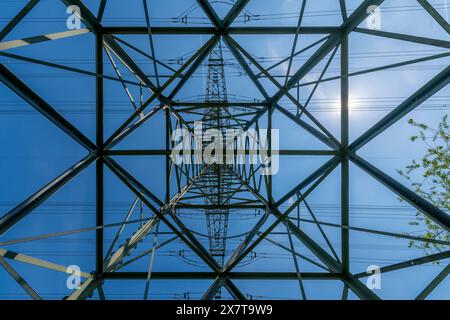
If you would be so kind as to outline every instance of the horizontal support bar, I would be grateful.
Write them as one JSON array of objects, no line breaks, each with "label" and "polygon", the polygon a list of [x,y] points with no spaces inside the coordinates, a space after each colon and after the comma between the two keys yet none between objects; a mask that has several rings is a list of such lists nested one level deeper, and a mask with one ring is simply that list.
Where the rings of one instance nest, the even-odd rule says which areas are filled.
[{"label": "horizontal support bar", "polygon": [[[231,27],[226,30],[225,33],[232,34],[250,35],[261,34],[296,34],[297,28],[295,27],[286,27],[268,26],[266,27]],[[180,35],[187,34],[218,34],[219,32],[216,28],[212,27],[151,27],[152,34]],[[105,27],[102,29],[104,34],[116,34],[114,35],[123,34],[148,35],[148,27],[141,26],[143,27]],[[337,32],[341,32],[339,27],[321,26],[315,27],[302,27],[299,31],[300,34],[328,34]]]},{"label": "horizontal support bar", "polygon": [[[110,156],[163,156],[171,154],[171,150],[157,149],[151,150],[105,150],[103,154]],[[276,154],[281,155],[302,156],[307,155],[316,156],[333,156],[338,154],[339,150],[290,150],[284,149],[286,150],[272,150],[272,155]],[[192,154],[194,152],[192,149]],[[249,154],[249,151],[246,152]]]},{"label": "horizontal support bar", "polygon": [[183,106],[190,107],[188,106],[199,107],[203,107],[203,108],[215,106],[228,107],[248,107],[261,106],[265,106],[269,104],[265,102],[197,102],[177,101],[173,101],[175,102],[171,102],[171,106]]},{"label": "horizontal support bar", "polygon": [[[298,280],[298,274],[295,272],[232,272],[228,274],[229,279],[240,280]],[[197,280],[206,280],[215,279],[219,276],[213,272],[152,272],[151,280],[180,280],[184,279]],[[137,280],[146,279],[148,274],[147,272],[107,272],[103,274],[103,278],[107,280]],[[338,273],[333,273],[305,272],[301,274],[303,280],[342,280],[342,274]]]},{"label": "horizontal support bar", "polygon": [[[228,215],[229,213],[226,209],[266,209],[265,205],[256,205],[234,204],[215,205],[197,204],[178,204],[177,203],[176,208],[181,209],[199,209],[216,210],[220,210],[227,213],[223,213]],[[216,212],[215,212],[214,215],[221,214]]]},{"label": "horizontal support bar", "polygon": [[87,29],[76,29],[72,30],[54,33],[24,38],[10,41],[0,42],[0,51],[21,47],[34,44],[43,42],[50,41],[72,37],[81,35],[91,32]]},{"label": "horizontal support bar", "polygon": [[[380,269],[380,273],[385,273],[413,267],[446,259],[450,258],[450,249],[449,251],[441,252],[418,258],[401,262],[391,265],[384,266]],[[362,272],[354,275],[356,276],[354,277],[361,278],[369,277],[373,273]]]},{"label": "horizontal support bar", "polygon": [[426,45],[439,47],[443,48],[450,49],[450,41],[429,38],[421,37],[411,35],[389,32],[372,29],[356,28],[355,31],[359,33],[371,35],[381,37],[404,41],[421,44]]}]

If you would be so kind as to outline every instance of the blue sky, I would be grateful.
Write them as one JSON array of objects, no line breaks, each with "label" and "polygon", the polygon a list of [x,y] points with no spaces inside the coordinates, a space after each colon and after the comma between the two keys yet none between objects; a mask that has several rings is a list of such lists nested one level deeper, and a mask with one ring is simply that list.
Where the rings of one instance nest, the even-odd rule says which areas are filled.
[{"label": "blue sky", "polygon": [[[3,215],[87,154],[85,150],[7,88],[0,83],[0,141],[3,151],[0,157],[0,211]],[[350,78],[350,141],[354,140],[448,65],[449,57]],[[1,57],[1,61],[87,136],[95,140],[95,78]],[[95,226],[95,166],[92,165],[0,238],[0,242],[28,236]],[[406,123],[410,118],[436,126],[449,109],[450,86],[446,86],[422,105],[399,121],[360,150],[358,154],[410,188],[409,183],[395,172],[424,154],[426,146],[408,141],[417,131]],[[399,201],[397,196],[352,164],[350,170],[350,225],[419,236],[425,227],[409,225],[415,218],[415,209]],[[352,33],[349,38],[351,72],[447,52],[442,48]],[[95,233],[87,232],[73,235],[7,246],[3,248],[64,265],[79,265],[83,271],[91,272],[95,267]],[[420,249],[408,248],[408,240],[351,231],[351,272],[363,272],[370,265],[384,266],[425,255]],[[94,54],[94,35],[85,35],[12,49],[6,52],[91,71],[95,71]],[[449,41],[449,35],[414,1],[386,0],[381,7],[382,30]],[[448,259],[438,264],[428,264],[384,274],[382,278],[382,289],[375,292],[382,298],[412,299],[448,264]],[[241,15],[234,24],[243,26],[296,26],[300,0],[250,0],[245,12],[248,19]],[[3,41],[12,40],[66,30],[66,10],[60,1],[42,0]],[[279,173],[273,177],[275,199],[279,198],[330,158],[325,156],[281,156]],[[183,26],[175,20],[187,14],[189,26],[208,26],[205,15],[191,0],[148,1],[153,26]],[[335,137],[340,138],[340,81],[336,80],[319,85],[310,104],[310,111]],[[290,54],[294,36],[241,36],[232,37],[266,68]],[[338,168],[306,199],[319,220],[331,223],[340,223],[340,169]],[[114,158],[160,198],[164,199],[165,185],[164,158],[157,156],[135,156]],[[208,40],[208,36],[170,36],[154,35],[156,57],[176,69]],[[67,275],[14,261],[9,262],[44,298],[57,299],[70,293],[65,284]],[[207,267],[178,239],[156,251],[154,271],[209,271]],[[255,249],[254,259],[245,259],[235,271],[296,271],[290,253],[264,240]],[[109,137],[134,111],[120,83],[105,79],[105,137]],[[135,197],[107,168],[105,174],[105,223],[114,223],[122,220]],[[164,115],[160,112],[114,149],[161,149],[165,147]],[[226,48],[224,54],[228,95],[232,101],[260,101],[262,97]],[[262,298],[300,299],[298,281],[235,281],[243,293]],[[280,129],[281,149],[328,149],[279,112],[274,112],[273,127]],[[141,1],[109,0],[104,15],[104,25],[145,25]],[[199,298],[212,281],[152,281],[150,298],[179,298],[189,291],[189,298]],[[339,26],[342,22],[337,0],[307,1],[304,26]],[[231,252],[242,238],[236,236],[252,227],[260,216],[253,210],[232,212],[227,247]],[[105,294],[110,298],[141,298],[145,281],[106,281]],[[341,281],[304,281],[310,299],[339,299],[342,291]],[[202,65],[174,99],[197,101],[204,95],[207,67]],[[0,299],[27,298],[26,293],[0,268]],[[0,1],[0,29],[25,5],[26,1]],[[184,212],[181,219],[192,229],[202,233],[206,232],[206,222],[201,212]],[[121,35],[120,38],[149,53],[148,37],[140,35]],[[446,278],[429,298],[448,299],[450,295],[450,279]],[[154,75],[152,63],[133,51],[125,49],[148,75]],[[338,228],[323,227],[339,255],[340,233]],[[325,242],[316,227],[305,223],[302,227],[309,236],[325,247]],[[149,255],[126,267],[122,271],[147,271]],[[325,35],[301,35],[296,50],[301,50]],[[430,1],[447,21],[450,8],[447,1]],[[283,227],[277,227],[269,238],[289,246]],[[340,73],[339,50],[326,73],[326,78]],[[292,68],[294,72],[314,53],[316,46],[294,60]],[[307,82],[316,80],[326,63],[325,59],[301,81]],[[213,1],[213,6],[221,17],[230,9],[229,1]],[[306,101],[313,86],[305,86],[300,88],[300,102]],[[111,241],[118,228],[105,229],[105,248]],[[321,271],[316,266],[300,260],[301,271]],[[284,64],[271,70],[271,75],[284,76],[288,67]],[[153,239],[150,235],[136,251],[141,252],[151,247]],[[276,88],[266,79],[260,79],[269,94],[275,94]],[[309,257],[313,255],[294,238],[297,251]],[[294,113],[295,106],[284,97],[279,104]],[[97,12],[98,0],[83,1],[93,12]],[[115,76],[113,69],[105,56],[105,74]],[[362,2],[347,0],[348,14]],[[119,64],[124,78],[134,80],[133,75]],[[160,66],[159,75],[172,75],[171,70]],[[130,86],[131,93],[139,101],[139,88]],[[126,239],[134,229],[128,225],[121,239]],[[172,235],[160,234],[158,241],[169,239]],[[306,208],[301,206],[301,214],[309,218]],[[168,231],[167,226],[161,225],[160,232]],[[151,212],[145,207],[144,214],[148,218]],[[275,220],[268,219],[265,228]],[[207,239],[199,238],[206,247]],[[144,91],[144,101],[150,94]]]}]

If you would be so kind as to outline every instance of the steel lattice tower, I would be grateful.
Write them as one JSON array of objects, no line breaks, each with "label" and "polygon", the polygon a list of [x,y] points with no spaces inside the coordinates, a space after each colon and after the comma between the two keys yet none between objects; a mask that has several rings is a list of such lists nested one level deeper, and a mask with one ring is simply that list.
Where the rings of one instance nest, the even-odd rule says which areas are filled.
[{"label": "steel lattice tower", "polygon": [[[438,261],[444,261],[444,269],[417,294],[418,299],[425,299],[450,273],[448,241],[352,225],[350,217],[350,173],[352,164],[433,222],[444,234],[450,230],[450,215],[365,159],[359,150],[450,83],[450,68],[448,64],[354,140],[349,139],[350,78],[405,66],[450,57],[448,40],[365,28],[363,22],[374,13],[367,9],[386,4],[390,0],[364,0],[350,12],[344,0],[339,0],[341,24],[305,26],[302,21],[306,0],[302,2],[297,26],[250,26],[235,23],[240,16],[249,22],[249,16],[244,12],[250,0],[234,0],[222,19],[208,0],[195,1],[211,25],[170,27],[152,25],[145,0],[145,26],[125,26],[105,24],[102,18],[109,1],[101,0],[95,13],[80,0],[61,0],[65,6],[78,6],[83,28],[9,41],[4,40],[40,1],[30,0],[0,31],[0,54],[7,58],[89,77],[95,80],[95,138],[91,139],[4,63],[0,63],[0,82],[87,150],[87,155],[13,208],[2,214],[0,221],[0,244],[0,264],[31,298],[40,300],[40,295],[7,261],[17,261],[66,274],[66,265],[15,252],[7,246],[86,232],[95,232],[95,270],[91,273],[82,270],[82,286],[72,291],[67,299],[86,299],[95,295],[105,300],[104,286],[112,280],[141,280],[146,282],[146,299],[150,281],[181,280],[209,280],[209,286],[201,296],[202,300],[220,297],[225,287],[232,298],[244,300],[249,296],[236,285],[240,281],[294,281],[299,284],[302,299],[306,297],[305,281],[338,281],[342,286],[341,298],[346,300],[350,292],[360,299],[380,299],[378,295],[363,283],[368,273],[351,270],[350,232],[361,232],[374,235],[443,245],[443,251],[383,266],[381,272],[386,273]],[[329,157],[318,168],[305,172],[305,177],[281,196],[274,196],[273,176],[261,174],[261,167],[253,164],[176,164],[170,156],[175,144],[171,138],[175,129],[183,129],[193,134],[196,121],[203,121],[203,129],[258,129],[263,126],[272,129],[275,112],[285,117],[325,147],[321,149],[308,148],[275,150],[269,142],[269,152],[284,156]],[[64,186],[89,167],[95,168],[95,225],[87,228],[19,238],[14,237],[14,228]],[[349,41],[355,35],[402,41],[447,50],[437,54],[350,73]],[[82,36],[87,34],[95,40],[95,70],[88,70],[10,53],[11,48]],[[288,64],[288,74],[275,76],[272,71],[278,64],[267,68],[242,46],[238,36],[262,36],[290,35],[294,39],[291,54],[282,62]],[[313,86],[310,99],[319,85],[333,81],[339,86],[339,134],[334,133],[315,116],[305,102],[294,95],[296,91],[306,85]],[[158,59],[154,37],[165,35],[202,35],[208,38],[190,57],[181,60],[177,70]],[[331,223],[318,220],[308,203],[310,196],[333,172],[339,175],[339,221]],[[237,271],[238,267],[254,257],[256,248],[264,241],[269,242],[290,256],[295,271]],[[132,108],[112,134],[105,135],[105,84],[108,80],[123,88]],[[135,175],[117,159],[136,156],[161,157],[165,165],[151,170],[164,173],[163,197]],[[120,144],[156,115],[162,115],[165,132],[163,149],[121,149]],[[136,198],[120,222],[106,223],[105,194],[109,176],[107,172]],[[226,86],[224,48],[236,62],[245,77],[262,98],[249,100],[232,100]],[[201,265],[208,271],[192,269],[179,271],[153,270],[154,259],[158,259],[158,250],[176,240],[184,246],[177,255]],[[180,100],[180,93],[206,63],[208,69],[206,91],[202,99]],[[251,211],[258,212],[237,239],[238,244],[231,248],[227,242],[232,224],[230,217],[244,215]],[[446,32],[450,32],[449,24],[427,0],[418,0],[421,10]],[[206,218],[207,235],[182,219],[185,212],[201,214],[203,227]],[[143,50],[121,39],[121,35],[140,35],[148,41],[147,49]],[[320,40],[297,52],[297,40],[304,35],[324,35]],[[139,271],[126,269],[148,255],[151,262]],[[336,56],[339,75],[326,78],[326,71]],[[324,227],[337,229],[338,244],[331,242]],[[287,236],[289,247],[269,237],[277,232]],[[313,50],[300,65],[294,66],[293,59],[308,50]],[[140,56],[154,68],[150,76],[135,56]],[[310,216],[306,219],[293,214],[303,205]],[[322,63],[323,67],[314,81],[305,80]],[[302,270],[303,262],[316,268],[311,273]],[[316,238],[310,235],[306,224],[317,228]],[[173,237],[162,242],[158,237],[165,234]],[[115,230],[111,240],[105,236],[110,229]],[[172,72],[162,77],[158,68]],[[286,100],[294,106],[294,112],[285,106]],[[138,204],[142,207],[139,217],[135,217]],[[123,76],[124,71],[132,75],[132,80]],[[140,90],[139,99],[132,94]]]},{"label": "steel lattice tower", "polygon": [[[226,127],[230,124],[230,120],[224,119],[225,111],[219,106],[228,102],[227,97],[223,56],[222,53],[222,46],[220,44],[212,50],[208,62],[208,73],[205,102],[211,104],[218,103],[216,107],[210,107],[206,113],[203,122],[209,128],[217,128],[222,131],[222,127]],[[225,254],[226,244],[225,240],[227,233],[229,209],[207,209],[205,212],[207,220],[211,254],[219,259],[219,263],[223,265]],[[207,174],[206,179],[207,189],[215,205],[219,206],[229,203],[224,199],[231,191],[231,185],[224,174],[225,171],[219,165],[215,164]]]}]

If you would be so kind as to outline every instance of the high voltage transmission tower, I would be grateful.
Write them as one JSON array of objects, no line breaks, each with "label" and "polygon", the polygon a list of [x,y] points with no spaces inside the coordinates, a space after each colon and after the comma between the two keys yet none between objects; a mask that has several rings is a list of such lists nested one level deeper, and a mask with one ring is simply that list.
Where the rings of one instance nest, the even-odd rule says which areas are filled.
[{"label": "high voltage transmission tower", "polygon": [[[209,282],[205,289],[178,288],[161,296],[178,296],[172,292],[192,292],[204,299],[225,298],[244,299],[263,295],[240,291],[239,281],[260,281],[259,289],[264,291],[267,280],[296,283],[295,298],[307,299],[311,292],[304,282],[329,281],[340,284],[331,289],[340,298],[380,299],[378,292],[370,290],[364,283],[369,274],[364,270],[355,270],[350,249],[353,242],[350,231],[407,242],[412,240],[442,246],[443,250],[432,255],[401,259],[380,269],[383,274],[450,258],[449,242],[411,234],[355,225],[351,217],[350,171],[357,167],[433,222],[445,233],[450,229],[450,219],[448,214],[363,158],[358,151],[448,85],[450,81],[450,67],[446,66],[429,76],[406,97],[391,101],[397,105],[354,140],[350,139],[350,79],[407,66],[448,58],[449,41],[440,39],[368,28],[363,23],[374,14],[374,8],[390,1],[363,0],[352,10],[346,7],[346,1],[336,1],[336,13],[341,21],[335,25],[316,23],[312,26],[304,24],[306,0],[297,2],[302,5],[296,13],[297,25],[278,26],[252,23],[257,20],[287,18],[276,13],[249,17],[247,10],[250,0],[220,1],[230,6],[221,18],[211,0],[193,0],[180,26],[154,25],[146,0],[137,20],[146,18],[141,26],[127,26],[105,23],[104,15],[115,2],[102,0],[96,9],[80,0],[61,0],[66,7],[73,6],[80,10],[71,18],[81,20],[83,28],[42,35],[31,34],[21,39],[9,38],[14,30],[38,4],[50,8],[56,1],[40,1],[30,0],[0,31],[0,56],[8,58],[0,62],[0,80],[5,90],[18,96],[87,150],[84,157],[0,217],[0,268],[33,299],[40,299],[43,292],[28,283],[27,275],[15,271],[15,262],[66,274],[67,261],[59,260],[56,252],[52,261],[13,251],[12,245],[23,244],[34,250],[36,242],[91,232],[95,237],[95,259],[80,261],[80,265],[94,270],[81,270],[82,285],[60,295],[69,299],[105,298],[119,295],[108,285],[124,280],[145,282],[144,298],[152,297],[151,281],[172,281],[178,285],[186,279],[192,287],[197,280]],[[259,146],[267,139],[267,154],[295,158],[287,170],[289,177],[278,183],[280,190],[274,190],[273,176],[265,174],[263,163],[177,163],[171,156],[177,145],[172,136],[179,128],[192,135],[201,120],[202,124],[202,152],[216,138],[208,129],[216,129],[226,142],[231,129],[253,132]],[[95,101],[95,134],[91,138],[41,95],[38,84],[34,89],[7,63],[12,60],[92,78]],[[59,190],[89,168],[93,167],[95,199],[95,220],[90,227],[59,231],[56,219],[40,220],[37,226],[23,222]],[[427,56],[352,72],[349,42],[354,34],[357,38],[386,39],[432,47],[439,51]],[[52,42],[64,44],[77,37],[86,37],[86,52],[95,47],[95,70],[88,70],[30,57],[8,50]],[[268,66],[272,61],[259,60],[243,39],[267,36],[269,41],[279,35],[290,37],[288,57]],[[185,45],[180,39],[185,35],[206,39],[190,56],[183,56],[177,69],[163,62],[160,44],[154,37],[171,36],[167,43]],[[339,212],[339,219],[327,220],[317,217],[309,197],[325,182],[334,178],[336,186],[320,193],[320,200],[335,192],[339,203],[331,208]],[[309,106],[325,83],[335,89],[321,91],[327,105],[337,100],[340,120],[335,128],[318,116]],[[118,87],[131,108],[119,124],[105,118],[105,100],[118,101]],[[418,0],[419,8],[439,28],[449,33],[449,24],[427,0]],[[230,78],[225,79],[225,61],[235,61],[226,66],[239,66],[246,83],[238,85],[239,96],[231,94]],[[307,145],[294,149],[284,149],[285,144],[273,147],[271,136],[276,116],[280,120],[283,142],[296,142],[303,137]],[[428,297],[450,272],[450,266],[445,267],[417,296],[419,300]],[[281,260],[259,264],[256,269],[240,269],[257,260],[256,249],[262,256],[289,257],[289,264]],[[141,142],[160,138],[161,145],[132,150],[127,142],[132,134]],[[130,199],[130,208],[123,213],[121,206],[112,216],[106,200],[107,196],[121,203]],[[192,81],[205,64],[208,70],[205,88]],[[196,9],[203,14],[200,25],[191,25],[186,15]],[[126,160],[138,156],[144,158],[145,166],[126,165]],[[302,163],[303,156],[313,157],[315,168],[309,168]],[[158,118],[154,127],[157,135],[143,124]],[[35,234],[42,225],[56,232]],[[115,289],[129,295],[130,284]],[[142,60],[152,64],[150,75],[143,67]],[[316,41],[303,44],[303,37],[317,37]],[[191,101],[196,89],[206,94]],[[258,134],[260,127],[267,127],[267,137]],[[166,257],[160,248],[173,245]],[[319,210],[331,210],[325,203],[319,203]],[[132,39],[146,42],[142,50]],[[145,179],[137,174],[143,166],[146,174]],[[187,217],[198,217],[202,224],[190,221]],[[244,143],[244,154],[249,153],[250,144]],[[295,92],[309,93],[306,100]],[[73,220],[67,219],[63,223],[66,228]],[[330,64],[334,73],[332,77],[328,73]],[[66,212],[61,212],[57,217],[63,219]],[[242,93],[252,98],[242,100]],[[123,14],[118,8],[113,14]],[[23,183],[16,178],[14,185]],[[55,288],[62,285],[55,280]],[[215,159],[221,156],[216,150]]]},{"label": "high voltage transmission tower", "polygon": [[[220,209],[220,206],[228,204],[228,198],[232,189],[232,177],[226,174],[227,170],[222,169],[220,164],[215,163],[205,175],[206,190],[210,196],[211,204],[217,206],[217,209],[206,209],[205,211],[208,227],[208,231],[211,254],[219,260],[220,265],[223,265],[224,261],[226,246],[226,238],[228,225],[229,209]],[[226,115],[226,109],[221,106],[228,102],[223,57],[221,42],[212,50],[208,60],[208,72],[205,102],[213,105],[207,109],[203,122],[207,128],[216,128],[223,134],[225,134],[224,128],[228,128],[230,124],[230,120],[224,116]]]}]

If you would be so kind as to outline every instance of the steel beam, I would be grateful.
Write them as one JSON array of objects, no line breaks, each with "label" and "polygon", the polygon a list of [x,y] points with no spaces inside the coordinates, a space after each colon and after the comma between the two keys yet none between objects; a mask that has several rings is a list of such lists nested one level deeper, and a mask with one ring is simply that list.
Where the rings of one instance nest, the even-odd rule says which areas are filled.
[{"label": "steel beam", "polygon": [[51,106],[15,75],[10,70],[0,63],[0,80],[8,87],[43,115],[61,129],[78,142],[89,151],[92,151],[96,149],[96,145],[92,142],[80,131],[62,116]]},{"label": "steel beam", "polygon": [[433,46],[448,49],[450,49],[450,42],[445,40],[434,39],[421,37],[417,36],[402,34],[371,29],[359,28],[355,28],[355,32],[386,38],[410,42],[425,45]]},{"label": "steel beam", "polygon": [[142,125],[150,118],[157,114],[160,110],[164,108],[164,106],[162,105],[158,105],[150,111],[148,112],[128,127],[126,128],[118,134],[109,138],[104,144],[105,144],[104,149],[105,147],[104,153],[107,154],[107,152],[114,152],[111,149]]},{"label": "steel beam", "polygon": [[335,144],[337,143],[329,137],[324,134],[320,131],[316,129],[311,125],[304,121],[299,117],[297,117],[293,114],[281,106],[282,105],[276,104],[275,108],[291,120],[307,131],[313,136],[331,148],[335,150],[339,148],[339,145]]},{"label": "steel beam", "polygon": [[[67,273],[67,266],[64,266],[40,259],[34,257],[9,250],[0,248],[0,257],[11,260],[19,262],[46,269],[63,273]],[[84,278],[88,278],[91,276],[89,273],[81,271],[80,276]]]},{"label": "steel beam", "polygon": [[202,296],[201,300],[213,300],[223,285],[223,278],[219,277],[216,277],[212,284],[211,284]]},{"label": "steel beam", "polygon": [[81,0],[61,0],[62,3],[68,7],[72,5],[74,5],[80,8],[80,17],[84,23],[91,31],[95,33],[99,31],[103,28],[99,21],[98,21],[97,17],[92,14],[89,9],[85,6]]},{"label": "steel beam", "polygon": [[101,0],[101,2],[99,6],[97,17],[97,19],[100,23],[101,22],[103,17],[107,1],[108,0]]},{"label": "steel beam", "polygon": [[[100,156],[96,162],[96,225],[101,227],[104,223],[104,171],[103,156],[104,130],[104,86],[102,77],[96,77],[96,142],[98,153]],[[96,270],[97,276],[103,272],[103,259],[104,261],[103,252],[104,230],[100,228],[96,230]],[[96,63],[96,74],[103,74],[103,36],[101,32],[96,32],[96,53],[95,57]]]},{"label": "steel beam", "polygon": [[26,281],[6,260],[2,257],[0,255],[0,266],[2,266],[11,277],[24,289],[27,294],[35,300],[42,300],[42,299],[36,292]]},{"label": "steel beam", "polygon": [[247,300],[246,296],[242,293],[238,287],[231,281],[229,277],[225,277],[224,285],[235,300],[237,300],[242,301]]},{"label": "steel beam", "polygon": [[[445,251],[414,259],[405,261],[391,265],[385,266],[379,269],[381,273],[385,273],[404,269],[424,264],[442,260],[450,258],[450,251]],[[364,272],[360,272],[362,273],[355,274],[355,277],[362,278],[370,276],[372,274]]]},{"label": "steel beam", "polygon": [[[341,76],[342,76],[340,85],[341,89],[341,224],[345,227],[349,225],[349,182],[349,161],[348,156],[349,134],[349,81],[348,77],[349,69],[349,53],[348,34],[344,32],[341,37]],[[344,274],[348,274],[350,270],[350,249],[349,230],[345,228],[341,229],[341,249],[342,271]]]},{"label": "steel beam", "polygon": [[2,42],[0,42],[0,51],[2,51],[17,48],[44,42],[51,41],[73,37],[83,35],[89,33],[89,29],[76,29],[72,30],[54,33],[42,35],[35,36],[19,39]]},{"label": "steel beam", "polygon": [[450,272],[450,264],[447,264],[447,266],[430,282],[416,298],[416,300],[422,300],[426,299],[441,282],[447,277]]},{"label": "steel beam", "polygon": [[[147,149],[139,150],[134,150],[105,150],[103,155],[118,156],[157,156],[170,155],[172,151],[171,150],[157,149],[145,150]],[[339,150],[303,150],[287,149],[283,149],[278,151],[273,151],[272,154],[277,154],[283,156],[303,156],[308,155],[315,156],[313,155],[324,156],[335,156],[339,154]],[[250,154],[250,150],[246,150],[245,153],[246,155]],[[191,154],[194,154],[194,151],[191,151]]]},{"label": "steel beam", "polygon": [[69,296],[64,298],[66,300],[82,300],[87,299],[98,286],[101,285],[101,280],[92,276],[89,278],[81,284],[80,288],[76,290]]},{"label": "steel beam", "polygon": [[[294,272],[232,272],[227,275],[231,280],[257,280],[280,281],[291,281],[297,279],[297,274]],[[197,280],[216,279],[218,274],[212,272],[152,272],[152,280]],[[147,278],[147,272],[105,272],[103,276],[105,280],[142,280]],[[343,275],[339,273],[315,272],[302,272],[301,275],[303,280],[341,280]]]},{"label": "steel beam", "polygon": [[355,155],[351,155],[350,158],[353,162],[377,180],[394,192],[411,205],[424,214],[447,231],[450,231],[450,215],[449,215],[426,200],[418,195],[414,192],[366,161],[360,157]]},{"label": "steel beam", "polygon": [[97,155],[93,152],[77,163],[31,196],[3,216],[0,220],[0,235],[2,235],[6,232],[22,219],[25,217],[37,207],[63,186],[74,178],[94,161],[97,159]]},{"label": "steel beam", "polygon": [[380,134],[396,122],[425,101],[447,85],[450,81],[450,65],[428,82],[392,111],[379,121],[351,144],[349,148],[352,152],[356,151]]},{"label": "steel beam", "polygon": [[231,9],[225,17],[223,21],[223,26],[224,28],[228,28],[238,16],[246,6],[248,4],[249,0],[237,0]]},{"label": "steel beam", "polygon": [[[416,59],[403,61],[398,63],[390,64],[382,66],[354,72],[348,74],[347,77],[352,77],[385,70],[393,69],[409,65],[443,58],[450,56],[450,52],[441,53]],[[293,87],[298,88],[312,85],[316,85],[327,82],[341,79],[343,77],[339,75],[340,76],[334,76],[309,82],[304,82]]]},{"label": "steel beam", "polygon": [[2,41],[17,25],[39,2],[41,0],[30,0],[19,12],[15,17],[11,19],[8,23],[0,32],[0,41]]},{"label": "steel beam", "polygon": [[124,84],[128,84],[136,86],[141,86],[146,88],[148,87],[144,84],[134,81],[127,80],[122,78],[122,79],[106,75],[100,75],[96,73],[81,69],[67,66],[37,59],[32,58],[14,54],[4,52],[0,51],[0,55],[8,58],[27,62],[40,65],[57,69],[71,72],[83,75],[94,77],[101,77],[105,79],[120,82]]},{"label": "steel beam", "polygon": [[450,34],[450,25],[435,8],[426,0],[417,0],[420,4],[433,18],[447,33],[448,34]]},{"label": "steel beam", "polygon": [[222,27],[221,24],[222,24],[221,20],[208,0],[197,0],[197,2],[200,7],[208,17],[211,22],[216,28],[220,28]]},{"label": "steel beam", "polygon": [[339,158],[337,157],[333,157],[320,167],[311,175],[306,179],[293,188],[277,201],[276,201],[275,205],[278,207],[281,205],[309,184],[311,183],[332,167],[336,166],[339,162]]},{"label": "steel beam", "polygon": [[445,246],[450,246],[450,242],[448,241],[430,238],[427,238],[418,236],[414,236],[406,234],[396,233],[379,230],[358,227],[348,226],[343,226],[340,224],[331,223],[322,221],[308,219],[302,218],[296,219],[298,218],[290,218],[294,221],[297,220],[297,221],[326,226],[337,228],[343,228],[354,231],[369,233],[397,238],[405,239],[422,242],[433,243]]},{"label": "steel beam", "polygon": [[346,2],[345,0],[340,0],[340,7],[342,19],[344,21],[346,21],[348,17],[347,11]]},{"label": "steel beam", "polygon": [[228,291],[232,296],[235,300],[239,300],[242,301],[247,300],[246,296],[238,289],[230,279],[230,278],[226,276],[227,277],[217,277],[207,290],[202,296],[202,300],[213,300],[217,295],[222,287],[226,287]]},{"label": "steel beam", "polygon": [[[292,35],[296,33],[296,27],[269,26],[253,27],[242,27],[236,26],[234,27],[230,27],[226,29],[226,33],[232,35]],[[214,35],[219,33],[215,27],[152,27],[152,34],[161,35]],[[132,35],[144,35],[148,32],[147,28],[138,26],[134,27],[127,26],[121,27],[116,26],[108,27],[104,26],[103,29],[104,34],[119,35],[129,34]],[[340,31],[340,27],[326,26],[313,26],[309,27],[301,27],[299,30],[299,34],[332,34]]]}]

